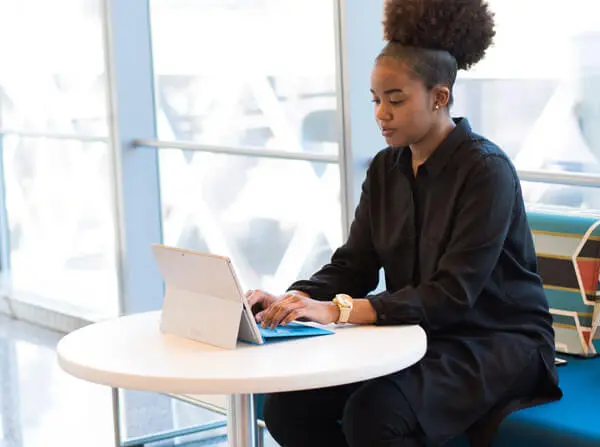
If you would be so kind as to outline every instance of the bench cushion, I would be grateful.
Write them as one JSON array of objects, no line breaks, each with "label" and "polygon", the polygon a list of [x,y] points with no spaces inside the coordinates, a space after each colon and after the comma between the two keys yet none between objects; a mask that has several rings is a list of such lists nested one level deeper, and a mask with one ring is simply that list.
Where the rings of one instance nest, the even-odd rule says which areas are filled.
[{"label": "bench cushion", "polygon": [[[555,447],[576,446],[580,447],[595,446],[600,446],[600,425],[596,411],[600,403],[600,358],[587,359],[573,358],[569,356],[567,365],[558,368],[560,384],[565,396],[559,401],[515,412],[508,416],[501,424],[491,447],[529,447],[534,446]],[[448,444],[448,447],[464,447],[469,445],[464,435]]]},{"label": "bench cushion", "polygon": [[565,396],[559,401],[513,413],[501,424],[494,446],[507,446],[514,447],[538,445],[547,447],[580,446],[600,446],[600,425],[596,411],[600,403],[600,358],[584,359],[568,357],[569,364],[558,368],[560,384]]}]

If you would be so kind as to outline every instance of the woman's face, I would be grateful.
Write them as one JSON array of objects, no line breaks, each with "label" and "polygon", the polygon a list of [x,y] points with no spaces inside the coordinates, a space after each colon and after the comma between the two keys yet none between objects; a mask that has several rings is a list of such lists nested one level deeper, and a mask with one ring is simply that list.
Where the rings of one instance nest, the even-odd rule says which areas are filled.
[{"label": "woman's face", "polygon": [[436,110],[435,93],[427,90],[424,83],[414,75],[406,65],[399,60],[389,57],[383,57],[377,61],[371,75],[371,91],[373,99],[376,120],[388,145],[394,147],[403,147],[418,143],[428,134],[434,124],[439,118],[440,110]]}]

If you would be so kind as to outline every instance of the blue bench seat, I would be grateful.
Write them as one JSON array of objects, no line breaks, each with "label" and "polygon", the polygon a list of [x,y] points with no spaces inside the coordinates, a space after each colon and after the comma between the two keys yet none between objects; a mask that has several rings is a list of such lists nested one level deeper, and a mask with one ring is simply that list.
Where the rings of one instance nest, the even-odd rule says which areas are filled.
[{"label": "blue bench seat", "polygon": [[588,359],[582,359],[568,356],[568,365],[558,367],[560,386],[565,396],[561,400],[544,405],[523,410],[513,413],[501,424],[493,446],[523,447],[528,446],[560,447],[571,446],[585,447],[590,446],[600,446],[600,422],[598,410],[600,409],[600,358]]},{"label": "blue bench seat", "polygon": [[[511,414],[502,422],[494,439],[491,447],[600,447],[600,422],[597,411],[600,407],[600,358],[586,359],[563,356],[568,360],[568,364],[558,368],[559,380],[565,397],[558,401],[518,411]],[[470,446],[465,435],[449,443],[446,447],[465,447]]]}]

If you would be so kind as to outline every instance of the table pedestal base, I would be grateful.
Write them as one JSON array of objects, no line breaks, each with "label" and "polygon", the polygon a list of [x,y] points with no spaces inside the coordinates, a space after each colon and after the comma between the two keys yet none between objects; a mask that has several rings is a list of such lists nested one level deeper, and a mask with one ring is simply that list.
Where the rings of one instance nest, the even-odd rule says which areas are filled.
[{"label": "table pedestal base", "polygon": [[238,395],[232,395],[228,397],[228,447],[257,447],[257,425],[252,394],[240,394]]}]

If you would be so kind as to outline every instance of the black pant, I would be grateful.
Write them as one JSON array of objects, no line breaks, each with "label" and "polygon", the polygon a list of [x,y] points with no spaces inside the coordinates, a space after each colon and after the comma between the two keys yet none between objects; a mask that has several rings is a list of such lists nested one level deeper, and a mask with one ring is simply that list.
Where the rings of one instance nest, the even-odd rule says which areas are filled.
[{"label": "black pant", "polygon": [[383,377],[366,382],[314,390],[272,394],[265,396],[264,417],[268,429],[277,442],[284,447],[401,447],[420,446],[423,433],[409,404],[400,389],[389,379]]},{"label": "black pant", "polygon": [[[277,442],[284,447],[412,447],[428,445],[425,435],[408,401],[394,380],[388,376],[360,383],[321,389],[265,395],[264,418],[268,429]],[[521,373],[487,416],[472,427],[480,433],[471,441],[478,445],[488,445],[497,425],[507,413],[504,409],[512,411],[520,407],[511,404],[534,395],[539,378],[547,372],[539,355],[535,353]],[[498,415],[502,416],[497,422],[493,419]]]}]

